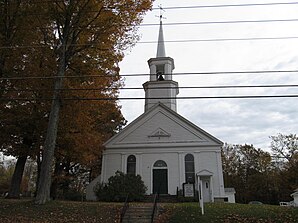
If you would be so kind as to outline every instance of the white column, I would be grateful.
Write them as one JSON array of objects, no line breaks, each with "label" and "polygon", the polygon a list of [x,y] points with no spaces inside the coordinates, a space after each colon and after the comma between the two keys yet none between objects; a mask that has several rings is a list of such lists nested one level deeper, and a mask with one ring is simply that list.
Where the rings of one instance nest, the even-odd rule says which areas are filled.
[{"label": "white column", "polygon": [[214,198],[213,193],[214,195],[213,190],[214,192],[213,181],[213,176],[210,176],[210,191],[211,189],[210,194],[211,198],[211,202],[214,202]]},{"label": "white column", "polygon": [[142,153],[137,153],[136,158],[136,174],[140,174],[138,175],[142,176],[142,165],[143,167],[142,162]]},{"label": "white column", "polygon": [[121,156],[121,172],[125,173],[125,175],[127,171],[126,168],[127,170],[126,165],[127,155],[124,153],[122,153]]},{"label": "white column", "polygon": [[203,196],[204,198],[203,191],[203,184],[201,179],[199,178],[201,177],[198,177],[198,181],[200,186],[199,189],[200,187],[200,202],[201,212],[203,216],[204,214],[204,203]]},{"label": "white column", "polygon": [[105,166],[106,154],[103,153],[102,162],[102,171],[101,182],[106,182],[106,167]]},{"label": "white column", "polygon": [[152,65],[151,63],[150,68],[150,81],[156,81],[156,65]]},{"label": "white column", "polygon": [[184,154],[183,152],[179,152],[178,154],[179,162],[179,189],[183,189],[182,186],[182,185],[185,181],[184,179],[185,173],[184,158]]},{"label": "white column", "polygon": [[217,174],[218,178],[219,190],[219,196],[223,196],[225,195],[224,188],[223,174],[222,165],[221,156],[221,152],[219,151],[220,152],[216,152],[217,162],[217,168],[218,172]]}]

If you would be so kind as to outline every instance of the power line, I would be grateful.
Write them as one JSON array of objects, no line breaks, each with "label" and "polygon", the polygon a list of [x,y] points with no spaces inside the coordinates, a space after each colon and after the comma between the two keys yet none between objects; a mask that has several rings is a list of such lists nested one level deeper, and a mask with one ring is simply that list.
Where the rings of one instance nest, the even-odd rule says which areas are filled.
[{"label": "power line", "polygon": [[[243,7],[260,6],[270,6],[287,5],[294,5],[298,4],[298,2],[278,2],[274,3],[263,3],[239,4],[231,4],[213,5],[207,5],[189,6],[179,6],[161,7],[165,10],[183,9],[191,9],[208,8],[217,8],[234,7]],[[155,7],[151,10],[160,10],[160,8],[155,8]]]},{"label": "power line", "polygon": [[[178,87],[176,88],[183,89],[223,89],[244,88],[287,88],[298,87],[298,85],[294,85],[292,84],[290,85],[235,85],[215,86],[184,86]],[[115,87],[109,88],[104,88],[101,87],[97,88],[68,88],[56,89],[59,91],[91,91],[112,90],[143,90],[143,88],[139,87],[118,87],[120,88]],[[53,89],[5,89],[5,91],[27,92],[40,91],[53,91]],[[175,89],[175,87],[150,87],[150,89]]]},{"label": "power line", "polygon": [[[240,38],[224,38],[204,39],[198,39],[178,40],[166,40],[163,42],[168,43],[182,43],[201,42],[217,42],[236,41],[255,41],[274,40],[293,40],[298,39],[298,36],[285,36],[283,37],[260,37]],[[8,46],[1,46],[0,49],[13,49],[32,48],[45,48],[52,47],[52,45],[42,45],[37,44],[35,45],[28,45]],[[71,44],[68,46],[98,46],[102,44],[100,44]],[[155,44],[158,42],[156,41],[140,41],[136,43],[139,44]]]},{"label": "power line", "polygon": [[[212,5],[202,5],[184,6],[175,6],[163,7],[161,8],[165,10],[180,9],[184,9],[203,8],[209,8],[233,7],[241,7],[260,6],[264,6],[283,5],[293,5],[298,4],[298,2],[270,2],[268,3],[256,3],[238,4],[230,4]],[[45,1],[37,1],[30,3],[33,4],[44,4],[62,2],[62,3],[65,1],[60,1],[54,0],[56,1],[47,0],[43,0]],[[157,7],[153,7],[152,10],[159,10],[161,9]],[[18,3],[12,2],[11,5],[17,4]]]},{"label": "power line", "polygon": [[[202,99],[259,99],[280,98],[298,98],[298,94],[294,94],[296,95],[253,95],[233,96],[200,96],[180,97],[164,97],[166,98],[157,97],[147,98],[148,99],[158,100],[169,99],[185,100]],[[75,101],[108,101],[129,100],[142,100],[147,99],[143,97],[126,97],[112,98],[106,97],[108,98],[57,98],[59,99],[48,98],[1,98],[0,101],[48,101],[56,100]]]},{"label": "power line", "polygon": [[[287,37],[259,37],[241,38],[223,38],[205,39],[197,39],[179,40],[166,40],[163,42],[168,43],[179,43],[198,42],[216,42],[235,41],[251,41],[270,40],[283,40],[298,39],[298,36],[289,36]],[[140,44],[154,44],[158,42],[156,41],[141,41],[136,43]]]},{"label": "power line", "polygon": [[[298,71],[298,70],[268,70],[266,71],[229,71],[209,72],[190,72],[172,73],[171,75],[175,76],[182,75],[226,75],[233,74],[231,75],[238,74],[260,74],[273,73],[277,74],[284,73],[297,73]],[[0,80],[16,80],[37,79],[50,79],[50,80],[58,78],[67,78],[65,79],[72,78],[92,78],[103,77],[107,78],[118,77],[117,75],[82,75],[74,76],[76,75],[72,75],[68,76],[49,76],[51,77],[43,76],[35,76],[19,77],[21,76],[15,77],[1,77]],[[151,74],[147,73],[136,73],[132,74],[124,74],[118,75],[121,77],[135,77],[148,76]],[[168,74],[163,74],[166,75]]]},{"label": "power line", "polygon": [[[270,6],[289,5],[294,5],[298,4],[298,2],[270,2],[268,3],[256,3],[238,4],[228,4],[210,5],[202,5],[184,6],[177,6],[161,7],[165,10],[169,10],[186,9],[191,9],[210,8],[217,8],[236,7],[243,7],[262,6]],[[50,3],[54,3],[53,1],[37,1],[32,4],[39,4]],[[159,10],[161,9],[157,7],[153,7],[152,10]],[[91,13],[98,12],[94,10],[93,10],[87,11]],[[63,1],[55,1],[55,3],[57,2],[65,2]],[[34,14],[29,14],[32,15],[36,15]],[[14,3],[9,3],[12,4]]]},{"label": "power line", "polygon": [[[167,23],[163,23],[163,26],[182,25],[201,25],[220,24],[228,24],[247,23],[263,23],[282,22],[297,22],[298,20],[298,19],[294,18],[295,19],[281,19],[255,20],[244,20],[226,21],[215,21],[197,22],[187,22]],[[140,26],[159,26],[159,24],[157,23],[147,23],[143,24],[138,25]]]},{"label": "power line", "polygon": [[[194,22],[183,22],[167,23],[163,23],[163,26],[171,26],[190,25],[204,25],[223,24],[229,24],[248,23],[267,23],[286,22],[297,22],[298,20],[297,18],[293,18],[289,19],[275,19],[255,20],[239,20],[219,21],[214,21]],[[151,26],[158,26],[161,24],[157,23],[146,23],[137,25],[136,26],[146,27]],[[79,27],[76,28],[81,29],[86,29],[88,30],[94,28],[100,27],[101,26],[94,25],[90,25],[90,27],[89,28],[77,26]],[[42,27],[34,27],[34,29],[38,29],[37,28],[46,30],[47,29],[55,29],[55,27],[46,28]],[[23,30],[30,30],[28,29],[20,29]]]}]

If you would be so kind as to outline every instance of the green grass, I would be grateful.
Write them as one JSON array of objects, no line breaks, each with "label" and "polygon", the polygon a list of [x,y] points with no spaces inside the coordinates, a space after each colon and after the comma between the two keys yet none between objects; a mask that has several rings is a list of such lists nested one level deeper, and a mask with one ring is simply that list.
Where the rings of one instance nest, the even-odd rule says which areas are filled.
[{"label": "green grass", "polygon": [[[205,205],[205,215],[201,215],[198,203],[172,203],[170,204],[161,204],[162,212],[157,222],[162,223],[229,223],[298,223],[298,208],[292,208],[269,205],[255,205],[235,204],[211,203]],[[17,222],[22,223],[28,222],[32,223],[59,222],[88,222],[113,223],[118,222],[120,211],[123,203],[82,202],[60,201],[53,201],[43,205],[35,205],[33,201],[24,199],[18,200],[14,200],[0,199],[0,222],[3,223]],[[130,205],[144,205],[141,203],[134,203]]]},{"label": "green grass", "polygon": [[215,222],[236,223],[236,222],[243,223],[247,222],[250,223],[294,223],[298,222],[298,208],[294,208],[284,207],[269,205],[257,205],[237,204],[215,203],[205,204],[205,213],[202,217],[197,203],[181,203],[179,204],[172,204],[164,205],[165,212],[168,215],[167,222],[174,223],[179,223],[183,222],[188,223],[196,222],[205,223]]},{"label": "green grass", "polygon": [[52,201],[44,205],[35,205],[32,200],[16,200],[0,199],[0,223],[21,222],[21,223],[26,222],[35,223],[52,222],[101,222],[106,223],[117,222],[122,204],[120,203],[110,203],[88,202],[55,201]]}]

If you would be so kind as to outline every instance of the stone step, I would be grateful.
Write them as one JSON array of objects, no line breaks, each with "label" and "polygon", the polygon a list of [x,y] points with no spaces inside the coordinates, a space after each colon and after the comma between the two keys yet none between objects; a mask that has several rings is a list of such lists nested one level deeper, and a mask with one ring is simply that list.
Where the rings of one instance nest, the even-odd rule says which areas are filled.
[{"label": "stone step", "polygon": [[151,222],[152,208],[153,208],[152,205],[146,205],[144,206],[129,206],[129,207],[126,212],[122,222],[125,223],[149,223]]},{"label": "stone step", "polygon": [[151,218],[149,219],[123,219],[122,223],[151,223]]}]

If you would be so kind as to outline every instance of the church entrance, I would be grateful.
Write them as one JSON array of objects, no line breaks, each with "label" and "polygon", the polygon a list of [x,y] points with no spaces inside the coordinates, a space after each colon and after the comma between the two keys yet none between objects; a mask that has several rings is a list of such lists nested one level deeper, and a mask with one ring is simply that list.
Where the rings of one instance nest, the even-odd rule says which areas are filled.
[{"label": "church entrance", "polygon": [[202,184],[203,200],[205,202],[211,202],[211,198],[210,177],[206,178],[203,178],[202,180]]},{"label": "church entrance", "polygon": [[159,160],[155,162],[153,166],[153,193],[166,194],[168,194],[168,172],[167,165],[164,161],[160,160]]}]

